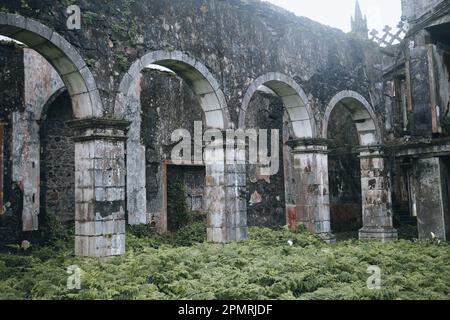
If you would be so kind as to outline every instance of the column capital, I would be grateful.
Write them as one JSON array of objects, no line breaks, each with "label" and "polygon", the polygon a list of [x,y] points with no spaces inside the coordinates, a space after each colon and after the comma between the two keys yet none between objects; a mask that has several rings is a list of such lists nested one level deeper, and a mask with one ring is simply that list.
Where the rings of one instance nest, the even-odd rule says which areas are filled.
[{"label": "column capital", "polygon": [[126,141],[127,137],[127,132],[130,122],[125,120],[108,119],[98,118],[91,118],[87,119],[80,119],[67,122],[74,131],[74,141],[77,142],[83,141],[98,140]]},{"label": "column capital", "polygon": [[328,145],[330,140],[326,139],[317,139],[310,138],[306,139],[292,139],[287,142],[287,145],[291,147],[293,149],[292,153],[320,153],[327,154],[328,152]]},{"label": "column capital", "polygon": [[385,147],[382,145],[371,145],[367,146],[363,146],[356,149],[359,153],[359,158],[382,158],[386,157],[385,151]]}]

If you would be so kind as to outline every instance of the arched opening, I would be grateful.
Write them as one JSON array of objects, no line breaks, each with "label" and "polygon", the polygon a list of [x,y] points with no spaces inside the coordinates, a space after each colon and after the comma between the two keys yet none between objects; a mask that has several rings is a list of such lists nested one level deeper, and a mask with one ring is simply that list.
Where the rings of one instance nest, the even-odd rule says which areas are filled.
[{"label": "arched opening", "polygon": [[[393,229],[390,178],[385,162],[383,151],[380,147],[381,137],[372,108],[365,98],[353,91],[344,91],[337,94],[331,101],[326,111],[322,136],[332,140],[332,150],[329,158],[330,166],[329,174],[331,194],[331,223],[333,231],[342,232],[346,231],[355,232],[359,230],[359,239],[366,239],[391,240],[397,238],[397,232]],[[359,199],[362,206],[357,205]]]},{"label": "arched opening", "polygon": [[56,95],[44,109],[41,118],[39,131],[40,143],[40,219],[43,226],[53,225],[57,223],[68,226],[75,222],[75,144],[73,140],[73,131],[69,124],[69,122],[74,120],[71,106],[70,97],[66,90]]},{"label": "arched opening", "polygon": [[157,219],[160,215],[166,217],[167,231],[173,232],[191,222],[204,220],[205,216],[205,167],[203,162],[195,162],[192,157],[189,163],[178,165],[171,161],[171,154],[174,142],[170,139],[173,131],[183,128],[190,133],[192,147],[194,143],[195,121],[204,125],[204,114],[196,95],[187,83],[173,72],[154,66],[152,69],[146,69],[142,72],[140,101],[141,109],[141,140],[145,149],[145,167],[146,205],[150,223],[156,224]]},{"label": "arched opening", "polygon": [[[271,177],[254,175],[254,166],[247,164],[246,173],[247,206],[249,222],[256,225],[268,225],[272,226],[288,225],[293,229],[299,224],[303,224],[313,232],[325,233],[327,216],[328,183],[321,167],[326,165],[326,161],[321,160],[320,152],[313,156],[311,152],[299,152],[303,147],[316,138],[315,122],[306,95],[302,89],[293,79],[278,73],[271,73],[260,77],[251,84],[243,100],[239,121],[240,129],[250,129],[254,126],[258,129],[278,129],[280,133],[280,150],[272,150],[280,155],[279,171]],[[310,187],[310,182],[316,187],[314,192]],[[320,203],[316,197],[323,198]],[[298,145],[293,147],[291,141]],[[306,171],[306,167],[314,169]]]},{"label": "arched opening", "polygon": [[351,114],[344,105],[338,104],[334,109],[330,116],[328,133],[329,145],[329,157],[328,155],[329,169],[330,203],[331,229],[337,235],[347,233],[350,237],[358,238],[358,232],[362,227],[362,210],[361,187],[361,168],[358,150],[359,142],[358,133]]},{"label": "arched opening", "polygon": [[[287,116],[284,109],[284,105],[280,97],[266,87],[261,87],[251,98],[246,114],[245,128],[250,128],[258,130],[267,130],[268,139],[267,140],[268,149],[271,155],[278,153],[279,163],[279,169],[276,174],[268,176],[260,173],[260,165],[247,163],[246,168],[246,196],[248,225],[261,227],[276,228],[287,224],[286,217],[286,203],[285,174],[284,167],[285,157],[290,158],[289,151],[285,152],[288,147],[286,144],[290,136],[289,126],[287,124]],[[278,145],[272,145],[272,130],[278,130]],[[293,198],[290,203],[294,203]]]},{"label": "arched opening", "polygon": [[[173,131],[177,129],[184,129],[193,140],[195,121],[201,121],[199,132],[201,138],[205,128],[223,130],[228,128],[229,118],[225,99],[219,85],[205,65],[181,52],[156,51],[147,54],[133,64],[121,83],[115,104],[115,114],[131,122],[127,144],[127,199],[128,223],[133,224],[153,224],[159,232],[166,232],[168,228],[168,215],[167,188],[170,184],[167,174],[173,164],[170,160],[170,152],[177,143],[170,142]],[[205,180],[203,204],[207,219],[208,240],[215,242],[227,242],[241,237],[236,235],[241,226],[226,224],[226,197],[232,197],[225,186],[225,163],[210,165],[204,163],[202,155],[196,157],[195,150],[203,152],[203,141],[197,141],[190,161],[181,164],[185,167],[196,168],[204,166]],[[143,90],[143,85],[154,89],[158,82],[168,88],[168,92],[161,94],[154,90]],[[155,135],[145,129],[152,122],[155,126],[159,120],[159,126]],[[160,70],[149,73],[141,71],[150,67]],[[152,178],[156,175],[161,180],[157,181]],[[184,187],[191,188],[186,182]],[[146,102],[145,111],[142,102]],[[166,147],[161,146],[165,143]]]},{"label": "arched opening", "polygon": [[71,97],[73,112],[76,118],[85,118],[98,117],[102,116],[102,110],[100,96],[91,72],[84,61],[74,48],[61,36],[49,28],[34,20],[13,14],[0,13],[0,35],[19,41],[40,54],[54,67],[64,83]]},{"label": "arched opening", "polygon": [[36,233],[23,235],[30,240],[37,241],[48,241],[54,239],[56,235],[63,237],[63,225],[68,228],[72,228],[75,220],[75,151],[72,131],[67,122],[74,120],[71,99],[61,79],[54,68],[38,53],[22,44],[13,42],[11,38],[6,38],[7,44],[17,48],[17,58],[14,62],[19,69],[21,74],[15,74],[17,83],[23,92],[18,92],[23,98],[23,105],[16,99],[15,103],[23,106],[11,111],[9,122],[11,135],[7,137],[7,143],[12,160],[8,169],[10,184],[19,189],[20,197],[8,202],[12,209],[20,211],[20,230],[27,231],[40,231]]},{"label": "arched opening", "polygon": [[[71,113],[62,115],[56,105],[52,110],[58,110],[47,115],[51,117],[61,116],[58,121],[71,114],[76,121],[71,125],[76,126],[75,148],[71,147],[74,158],[71,174],[67,173],[71,181],[75,175],[75,186],[62,187],[75,195],[68,195],[64,202],[71,201],[75,202],[66,209],[75,210],[75,254],[85,256],[107,256],[124,254],[124,221],[122,217],[123,205],[121,179],[103,179],[103,175],[107,176],[112,172],[120,174],[124,156],[123,144],[120,140],[119,131],[124,129],[125,123],[99,119],[104,115],[101,101],[94,77],[85,63],[74,47],[58,34],[40,23],[31,19],[12,14],[0,13],[0,35],[19,41],[26,47],[24,51],[31,50],[41,55],[54,69],[60,80],[61,86],[57,88],[53,87],[58,83],[52,81],[52,75],[32,68],[38,66],[24,62],[25,75],[24,96],[39,99],[35,101],[27,102],[20,110],[16,110],[10,124],[15,131],[11,138],[15,151],[20,153],[13,157],[13,166],[12,175],[21,192],[18,206],[22,206],[22,231],[34,231],[39,229],[40,189],[39,165],[40,159],[39,127],[40,113],[47,100],[63,86],[67,89],[67,93],[61,102],[58,97],[54,102],[59,102]],[[42,156],[50,157],[53,152],[52,146],[57,143],[50,138],[60,135],[61,139],[68,141],[68,128],[64,126],[64,132],[49,122],[44,121],[43,128],[48,134],[44,139],[44,147],[52,151]],[[89,129],[95,127],[104,130],[115,127],[117,138],[113,141],[91,135]],[[115,153],[115,159],[108,159],[107,166],[110,170],[101,166],[107,156]],[[48,188],[45,197],[45,210],[49,210]],[[64,163],[59,159],[59,169],[52,172],[59,174]],[[51,169],[48,175],[43,177],[49,184]],[[32,92],[29,88],[37,88],[39,92]],[[100,174],[93,177],[94,172]],[[107,193],[108,189],[115,191]]]}]

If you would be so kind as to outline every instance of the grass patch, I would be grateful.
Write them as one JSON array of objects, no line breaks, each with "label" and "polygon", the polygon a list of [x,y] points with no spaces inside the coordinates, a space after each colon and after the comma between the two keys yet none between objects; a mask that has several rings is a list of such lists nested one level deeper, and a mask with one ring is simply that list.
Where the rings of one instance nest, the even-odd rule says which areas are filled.
[{"label": "grass patch", "polygon": [[[99,259],[73,257],[73,240],[46,246],[33,246],[26,252],[11,248],[0,253],[0,299],[301,299],[449,299],[450,289],[449,247],[447,243],[400,241],[390,243],[364,242],[353,240],[340,242],[335,246],[329,246],[313,235],[301,230],[290,232],[284,229],[275,231],[266,229],[251,228],[247,241],[225,245],[207,244],[204,223],[200,222],[182,228],[178,232],[163,236],[153,233],[144,227],[131,227],[127,234],[127,254],[121,257]],[[368,265],[378,265],[382,271],[382,290],[367,290]],[[81,290],[67,290],[67,267],[77,264],[81,269]]]}]

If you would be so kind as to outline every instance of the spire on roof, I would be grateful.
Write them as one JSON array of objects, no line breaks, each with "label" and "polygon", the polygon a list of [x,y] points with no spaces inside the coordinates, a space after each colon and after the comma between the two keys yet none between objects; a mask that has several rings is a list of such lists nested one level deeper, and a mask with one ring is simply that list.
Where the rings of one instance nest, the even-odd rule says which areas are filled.
[{"label": "spire on roof", "polygon": [[363,21],[363,16],[359,3],[359,1],[357,0],[356,2],[355,13],[354,19],[355,23],[357,21]]},{"label": "spire on roof", "polygon": [[368,32],[367,19],[363,14],[358,0],[356,0],[355,11],[355,16],[351,18],[351,32],[360,38],[364,39],[368,39]]}]

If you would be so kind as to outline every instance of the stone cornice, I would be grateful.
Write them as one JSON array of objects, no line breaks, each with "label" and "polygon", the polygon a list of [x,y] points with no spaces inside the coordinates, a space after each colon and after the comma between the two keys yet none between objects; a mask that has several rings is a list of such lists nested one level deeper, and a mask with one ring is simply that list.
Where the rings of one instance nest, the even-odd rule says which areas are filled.
[{"label": "stone cornice", "polygon": [[130,121],[122,120],[111,119],[99,118],[91,118],[87,119],[80,119],[69,121],[67,122],[70,127],[75,130],[94,129],[100,128],[103,129],[114,129],[126,131],[131,123]]},{"label": "stone cornice", "polygon": [[105,119],[99,119],[92,118],[88,119],[81,119],[67,122],[74,131],[74,141],[77,142],[97,140],[126,141],[127,139],[127,132],[130,122],[125,120]]},{"label": "stone cornice", "polygon": [[330,144],[331,140],[327,139],[319,138],[306,138],[304,139],[291,139],[286,142],[286,144],[292,148],[301,147],[308,147],[315,146],[326,147]]},{"label": "stone cornice", "polygon": [[436,6],[433,10],[410,22],[412,26],[408,32],[406,37],[408,37],[415,34],[421,30],[430,26],[431,23],[441,18],[450,13],[450,3],[444,1]]}]

